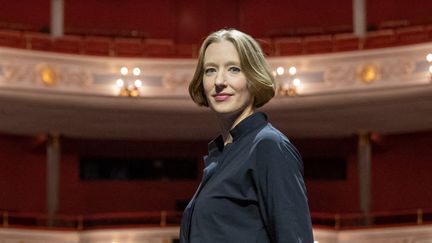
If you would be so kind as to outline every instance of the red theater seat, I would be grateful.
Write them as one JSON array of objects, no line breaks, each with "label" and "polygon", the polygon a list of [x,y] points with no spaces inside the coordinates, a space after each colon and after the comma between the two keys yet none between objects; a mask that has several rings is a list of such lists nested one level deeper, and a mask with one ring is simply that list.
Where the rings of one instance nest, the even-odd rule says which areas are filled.
[{"label": "red theater seat", "polygon": [[258,38],[256,39],[263,51],[266,56],[270,56],[274,55],[274,49],[272,44],[272,40],[269,38]]},{"label": "red theater seat", "polygon": [[114,55],[112,38],[106,37],[96,37],[88,36],[83,39],[83,53],[88,55],[92,55],[107,56]]},{"label": "red theater seat", "polygon": [[61,36],[63,37],[58,37],[53,39],[53,49],[54,51],[67,53],[78,54],[82,53],[82,37],[80,36]]},{"label": "red theater seat", "polygon": [[10,47],[21,48],[25,48],[25,39],[23,38],[23,34],[21,31],[7,30],[0,30],[0,46]]},{"label": "red theater seat", "polygon": [[114,41],[114,51],[116,56],[127,57],[142,57],[144,48],[141,38],[115,38]]},{"label": "red theater seat", "polygon": [[352,25],[349,25],[343,24],[341,25],[334,25],[326,27],[324,33],[329,34],[335,34],[348,33],[353,32],[353,28]]},{"label": "red theater seat", "polygon": [[316,36],[306,36],[303,40],[305,53],[309,54],[320,53],[332,52],[333,48],[332,36],[330,35],[320,35]]},{"label": "red theater seat", "polygon": [[300,27],[295,30],[295,34],[298,36],[302,36],[319,35],[324,34],[324,28],[320,27]]},{"label": "red theater seat", "polygon": [[383,29],[385,30],[380,30],[367,33],[364,44],[364,49],[379,48],[394,46],[396,40],[394,30],[390,29]]},{"label": "red theater seat", "polygon": [[432,24],[427,24],[429,25],[425,25],[424,28],[425,31],[428,35],[428,40],[431,41],[432,41]]},{"label": "red theater seat", "polygon": [[275,49],[275,54],[279,56],[283,56],[296,55],[302,54],[303,50],[302,43],[302,38],[298,37],[279,37],[281,38],[276,38],[274,39]]},{"label": "red theater seat", "polygon": [[179,44],[175,45],[175,55],[176,57],[185,58],[196,58],[198,55],[198,49],[197,45],[193,44]]},{"label": "red theater seat", "polygon": [[25,32],[24,35],[26,39],[26,48],[29,49],[33,50],[50,51],[52,47],[52,39],[50,35],[48,34],[37,32]]},{"label": "red theater seat", "polygon": [[402,20],[392,20],[384,21],[378,24],[378,29],[393,29],[398,28],[405,27],[409,25],[409,21],[404,19]]},{"label": "red theater seat", "polygon": [[395,31],[397,44],[412,44],[424,42],[428,41],[428,34],[425,30],[423,26],[419,25],[420,26],[413,26],[397,28]]},{"label": "red theater seat", "polygon": [[145,55],[151,57],[170,57],[174,56],[175,52],[174,41],[170,39],[146,39],[145,42]]},{"label": "red theater seat", "polygon": [[338,34],[333,35],[333,45],[334,51],[340,52],[343,51],[349,51],[358,50],[360,42],[358,37],[352,33],[342,33]]}]

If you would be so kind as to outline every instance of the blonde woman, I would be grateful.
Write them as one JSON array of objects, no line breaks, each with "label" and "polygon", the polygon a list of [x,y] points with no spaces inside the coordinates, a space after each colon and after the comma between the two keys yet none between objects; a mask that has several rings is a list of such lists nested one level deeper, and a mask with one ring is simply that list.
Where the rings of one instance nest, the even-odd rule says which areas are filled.
[{"label": "blonde woman", "polygon": [[208,155],[204,157],[205,167],[202,182],[184,212],[180,232],[180,243],[267,243],[296,242],[313,243],[312,230],[305,186],[303,178],[303,165],[299,153],[286,137],[269,123],[265,114],[255,110],[268,102],[275,94],[275,82],[260,47],[252,37],[239,31],[231,29],[227,30],[223,29],[209,35],[202,44],[195,73],[189,87],[189,91],[193,101],[198,105],[208,107],[213,111],[220,125],[221,135],[209,143]]}]

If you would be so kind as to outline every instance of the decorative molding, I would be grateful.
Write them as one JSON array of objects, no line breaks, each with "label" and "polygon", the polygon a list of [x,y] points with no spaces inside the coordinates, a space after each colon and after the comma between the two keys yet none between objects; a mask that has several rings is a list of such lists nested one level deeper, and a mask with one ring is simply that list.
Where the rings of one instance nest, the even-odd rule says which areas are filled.
[{"label": "decorative molding", "polygon": [[[159,228],[114,229],[80,231],[66,231],[44,230],[17,229],[5,228],[0,228],[0,243],[102,243],[110,243],[114,242],[119,243],[170,243],[178,237],[179,227],[163,227]],[[314,229],[314,239],[319,243],[432,243],[432,226],[424,225],[419,226],[411,226],[387,228],[377,228],[365,229],[345,230],[339,231],[327,229]]]},{"label": "decorative molding", "polygon": [[[115,82],[120,76],[119,71],[121,67],[139,67],[142,71],[143,86],[141,96],[148,97],[188,97],[187,85],[193,74],[196,60],[190,59],[158,59],[124,58],[95,57],[23,50],[0,47],[0,87],[55,91],[66,93],[75,93],[116,96]],[[432,43],[418,45],[371,50],[290,57],[277,57],[269,58],[269,62],[273,68],[295,66],[297,70],[297,77],[301,79],[302,87],[298,94],[316,95],[322,93],[363,91],[369,89],[406,85],[417,85],[430,83],[430,76],[426,59],[426,55],[432,51]],[[41,77],[41,68],[49,68],[45,70],[56,79],[55,85],[45,85]],[[360,75],[368,67],[368,75],[374,75],[373,80],[366,85],[362,80],[367,77]]]},{"label": "decorative molding", "polygon": [[[196,59],[156,59],[132,58],[95,57],[32,51],[0,47],[0,133],[31,135],[42,134],[54,129],[65,136],[87,138],[142,139],[207,139],[215,135],[217,126],[208,109],[196,105],[190,99],[187,86],[193,74],[196,63]],[[295,66],[297,71],[295,75],[301,83],[292,96],[279,95],[261,109],[271,117],[272,124],[294,137],[327,137],[350,136],[360,131],[371,131],[384,134],[428,131],[432,128],[431,117],[432,91],[431,76],[426,56],[432,49],[432,43],[417,45],[360,51],[289,57],[271,57],[269,62],[273,68]],[[140,78],[143,84],[138,98],[119,97],[119,89],[116,84],[122,66],[130,68],[139,67],[141,71]],[[361,80],[359,70],[370,63],[376,66],[377,74],[372,83],[365,84]],[[56,81],[51,85],[43,84],[40,75],[40,67],[50,67],[47,75]]]}]

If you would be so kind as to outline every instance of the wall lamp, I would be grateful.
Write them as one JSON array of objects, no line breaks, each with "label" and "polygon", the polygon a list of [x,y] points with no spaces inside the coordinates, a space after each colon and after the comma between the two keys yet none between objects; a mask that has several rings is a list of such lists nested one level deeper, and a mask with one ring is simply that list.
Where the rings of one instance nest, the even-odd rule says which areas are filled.
[{"label": "wall lamp", "polygon": [[298,94],[299,89],[301,86],[301,81],[300,79],[296,77],[297,71],[296,67],[292,66],[287,69],[283,67],[279,66],[279,68],[278,66],[274,72],[273,70],[273,75],[274,75],[279,84],[278,93],[279,95],[288,96],[294,96]]},{"label": "wall lamp", "polygon": [[134,67],[131,72],[127,67],[121,67],[120,72],[121,78],[120,78],[116,80],[116,85],[118,89],[119,87],[119,96],[130,97],[136,97],[140,96],[140,89],[142,86],[142,82],[140,78],[141,72],[141,71],[138,67]]}]

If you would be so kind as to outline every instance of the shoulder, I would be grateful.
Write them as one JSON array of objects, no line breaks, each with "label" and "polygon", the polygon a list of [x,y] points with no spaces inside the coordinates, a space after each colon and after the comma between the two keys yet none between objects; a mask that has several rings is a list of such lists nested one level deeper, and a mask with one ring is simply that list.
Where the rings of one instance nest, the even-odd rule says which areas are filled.
[{"label": "shoulder", "polygon": [[270,124],[268,124],[259,131],[256,136],[254,143],[255,145],[254,149],[258,164],[261,161],[265,161],[265,164],[272,163],[289,163],[302,166],[302,160],[300,154],[296,148],[284,134]]},{"label": "shoulder", "polygon": [[284,144],[291,144],[291,143],[287,137],[281,132],[277,129],[273,127],[269,122],[268,124],[261,129],[256,135],[254,139],[254,143],[261,147],[264,146],[280,146]]}]

